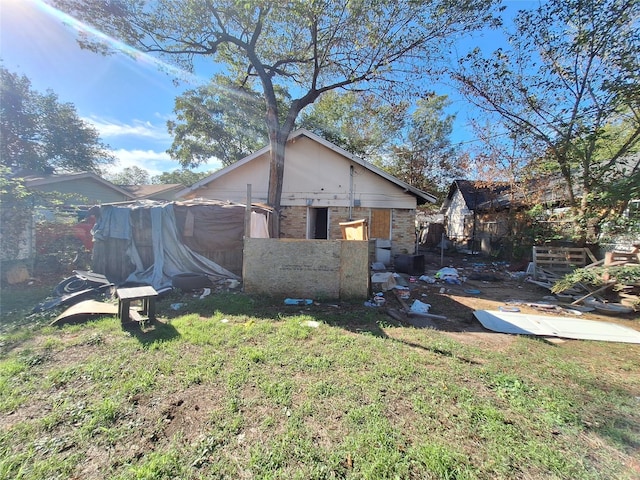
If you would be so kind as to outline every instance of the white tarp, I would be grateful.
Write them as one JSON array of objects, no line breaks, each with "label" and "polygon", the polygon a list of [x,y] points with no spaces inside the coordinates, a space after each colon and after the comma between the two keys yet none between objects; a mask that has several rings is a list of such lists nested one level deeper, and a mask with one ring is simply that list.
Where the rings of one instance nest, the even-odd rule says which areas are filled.
[{"label": "white tarp", "polygon": [[95,239],[112,238],[117,238],[129,241],[126,254],[135,268],[126,280],[130,282],[146,283],[157,289],[171,286],[171,276],[186,272],[201,273],[218,279],[233,279],[240,280],[238,276],[189,248],[180,240],[177,228],[173,205],[167,204],[150,207],[153,256],[154,261],[152,265],[145,269],[133,239],[130,219],[132,208],[124,207],[106,206],[102,207],[100,217],[93,231]]},{"label": "white tarp", "polygon": [[135,262],[137,270],[128,277],[127,281],[148,283],[153,286],[160,288],[171,285],[171,276],[187,271],[201,273],[221,278],[239,279],[239,277],[206,258],[189,249],[179,240],[172,205],[151,208],[151,216],[153,239],[154,265],[141,272],[141,262]]},{"label": "white tarp", "polygon": [[640,343],[640,332],[630,328],[613,323],[580,319],[497,311],[477,310],[474,315],[484,327],[490,330],[503,333],[533,335],[588,340],[630,343]]}]

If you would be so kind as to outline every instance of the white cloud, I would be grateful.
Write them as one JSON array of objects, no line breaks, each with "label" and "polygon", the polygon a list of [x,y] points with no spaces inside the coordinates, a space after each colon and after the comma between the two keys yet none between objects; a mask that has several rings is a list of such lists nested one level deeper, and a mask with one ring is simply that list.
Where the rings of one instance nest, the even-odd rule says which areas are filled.
[{"label": "white cloud", "polygon": [[[116,157],[117,162],[109,168],[106,169],[108,174],[118,173],[128,167],[137,167],[146,170],[151,177],[159,175],[164,172],[174,171],[182,168],[178,161],[171,159],[168,153],[151,150],[136,149],[132,150],[122,149],[110,151]],[[205,171],[216,170],[222,167],[219,161],[213,160],[192,170],[197,171]]]},{"label": "white cloud", "polygon": [[117,163],[109,169],[109,173],[114,173],[119,172],[126,168],[135,166],[146,170],[150,176],[155,176],[167,171],[172,171],[180,168],[180,165],[165,152],[161,152],[150,150],[130,150],[121,149],[110,152],[117,158]]},{"label": "white cloud", "polygon": [[99,133],[101,138],[111,138],[123,136],[132,136],[161,141],[166,141],[171,142],[172,138],[167,131],[166,124],[162,123],[161,125],[153,124],[149,121],[133,120],[130,124],[101,118],[94,116],[83,119],[94,126]]}]

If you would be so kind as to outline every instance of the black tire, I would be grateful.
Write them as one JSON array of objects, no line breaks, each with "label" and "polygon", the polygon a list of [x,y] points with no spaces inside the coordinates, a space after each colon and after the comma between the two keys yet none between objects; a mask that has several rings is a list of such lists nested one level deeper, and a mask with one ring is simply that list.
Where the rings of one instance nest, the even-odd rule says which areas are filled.
[{"label": "black tire", "polygon": [[182,290],[191,291],[211,287],[212,283],[208,276],[204,274],[194,273],[183,273],[172,276],[172,286]]},{"label": "black tire", "polygon": [[53,292],[55,296],[61,296],[80,291],[89,288],[87,281],[77,276],[73,276],[65,279],[61,282],[55,287]]}]

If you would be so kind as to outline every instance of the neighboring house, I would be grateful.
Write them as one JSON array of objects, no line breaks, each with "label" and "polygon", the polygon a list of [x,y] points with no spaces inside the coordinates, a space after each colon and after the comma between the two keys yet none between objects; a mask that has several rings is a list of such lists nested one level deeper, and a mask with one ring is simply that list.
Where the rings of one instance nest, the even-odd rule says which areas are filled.
[{"label": "neighboring house", "polygon": [[128,192],[137,200],[146,199],[144,200],[167,201],[172,201],[176,200],[176,194],[186,187],[182,184],[152,184],[150,185],[123,185],[119,187]]},{"label": "neighboring house", "polygon": [[32,191],[54,194],[57,205],[39,207],[36,211],[36,245],[38,254],[57,254],[61,251],[69,251],[71,256],[77,251],[85,249],[90,250],[92,245],[91,229],[96,218],[88,217],[90,207],[96,205],[128,201],[134,198],[132,194],[121,187],[115,185],[91,172],[25,176],[25,186]]},{"label": "neighboring house", "polygon": [[[27,172],[16,172],[12,176],[22,179],[26,188],[31,191],[51,195],[52,202],[34,205],[33,214],[28,219],[22,218],[23,227],[14,227],[15,232],[13,236],[20,238],[20,251],[7,258],[5,244],[8,240],[1,240],[3,249],[0,260],[25,260],[52,255],[62,259],[67,257],[75,258],[79,250],[83,250],[91,246],[90,230],[93,224],[93,219],[85,219],[90,207],[98,204],[122,202],[132,200],[133,196],[125,190],[105,180],[93,173],[87,172],[63,174],[35,174]],[[8,229],[3,227],[3,233]]]},{"label": "neighboring house", "polygon": [[55,193],[60,194],[59,199],[64,206],[88,206],[107,203],[111,203],[131,200],[136,197],[121,187],[117,186],[90,172],[82,172],[80,173],[41,175],[29,175],[24,177],[26,187],[31,190],[46,193]]},{"label": "neighboring house", "polygon": [[[436,202],[436,198],[403,182],[384,171],[303,128],[291,134],[287,143],[281,204],[282,208],[280,226],[281,238],[303,239],[339,239],[343,237],[339,223],[354,220],[367,219],[370,239],[378,239],[390,246],[391,254],[414,253],[416,240],[415,218],[417,205]],[[267,202],[270,155],[270,147],[266,147],[231,165],[220,170],[178,193],[177,197],[187,199],[202,198],[236,202],[247,202],[247,185],[251,184],[251,201],[256,203]]]},{"label": "neighboring house", "polygon": [[440,211],[444,216],[444,222],[446,237],[457,247],[477,251],[490,249],[490,243],[500,238],[508,233],[508,229],[506,209],[510,206],[510,188],[508,183],[491,183],[458,179],[452,182],[447,196]]},{"label": "neighboring house", "polygon": [[448,194],[440,210],[444,217],[444,228],[448,239],[459,249],[466,249],[476,252],[490,253],[505,236],[514,234],[513,211],[544,204],[547,209],[547,220],[537,220],[540,226],[551,224],[562,225],[568,222],[562,218],[568,196],[564,183],[560,177],[551,176],[528,181],[524,184],[517,184],[513,189],[511,184],[504,182],[494,182],[463,180],[454,180],[450,186]]}]

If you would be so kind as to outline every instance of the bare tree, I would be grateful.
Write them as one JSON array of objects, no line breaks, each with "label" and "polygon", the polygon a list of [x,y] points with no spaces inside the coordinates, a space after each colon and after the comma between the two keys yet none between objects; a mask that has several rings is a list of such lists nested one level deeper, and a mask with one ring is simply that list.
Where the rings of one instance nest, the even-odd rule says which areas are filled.
[{"label": "bare tree", "polygon": [[[189,71],[204,58],[209,58],[216,67],[224,66],[228,77],[240,82],[256,76],[265,100],[267,129],[271,151],[268,202],[276,211],[280,211],[286,142],[300,112],[324,92],[356,86],[389,94],[396,92],[428,73],[444,44],[456,34],[478,26],[486,20],[492,0],[459,1],[441,0],[418,2],[411,0],[356,0],[347,2],[334,0],[257,1],[253,0],[113,0],[53,0],[58,7],[96,27],[107,35],[120,39],[139,50],[171,56]],[[104,52],[106,45],[86,36],[80,40],[83,46]],[[276,93],[278,85],[292,95],[285,108],[280,108]],[[277,221],[274,234],[280,234]]]},{"label": "bare tree", "polygon": [[[485,58],[478,49],[462,60],[459,69],[454,75],[469,100],[495,116],[506,130],[512,158],[536,159],[535,163],[526,166],[537,175],[556,172],[563,179],[569,202],[574,212],[576,240],[594,240],[603,221],[613,213],[619,212],[638,191],[640,183],[640,158],[636,154],[640,145],[640,38],[639,32],[640,4],[634,0],[549,0],[533,10],[521,10],[515,20],[515,31],[509,37],[510,48],[496,50],[490,58]],[[514,155],[511,149],[515,144],[518,152]]]}]

